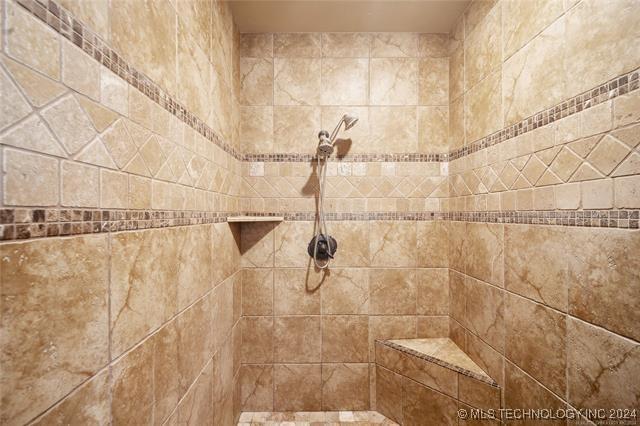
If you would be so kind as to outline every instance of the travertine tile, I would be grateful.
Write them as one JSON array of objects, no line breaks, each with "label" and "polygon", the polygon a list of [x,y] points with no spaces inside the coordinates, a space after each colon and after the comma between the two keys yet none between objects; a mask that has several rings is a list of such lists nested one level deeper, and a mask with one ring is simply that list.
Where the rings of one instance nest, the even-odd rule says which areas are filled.
[{"label": "travertine tile", "polygon": [[370,107],[369,112],[370,132],[371,136],[370,143],[369,152],[390,154],[388,153],[414,152],[417,151],[417,109],[414,107]]},{"label": "travertine tile", "polygon": [[[8,58],[3,55],[0,60],[6,67],[8,71],[23,91],[29,102],[38,108],[43,106],[62,94],[66,89],[63,85],[41,74],[36,72],[30,68]],[[2,109],[4,119],[8,123],[14,121],[11,117],[17,116],[21,115],[23,110],[25,111],[29,110],[21,101],[13,87],[6,86],[8,83],[3,70],[0,74],[3,94],[7,102],[3,105],[7,110]]]},{"label": "travertine tile", "polygon": [[501,388],[493,386],[463,374],[458,374],[458,398],[471,406],[485,410],[498,410],[501,406]]},{"label": "travertine tile", "polygon": [[640,371],[640,346],[635,342],[625,339],[576,319],[570,317],[568,324],[567,366],[568,370],[568,403],[577,408],[616,407],[634,407],[638,405],[640,399],[635,391],[637,387],[637,378]]},{"label": "travertine tile", "polygon": [[241,402],[242,411],[273,411],[273,372],[274,368],[273,365],[243,365],[240,370]]},{"label": "travertine tile", "polygon": [[321,358],[321,319],[319,316],[288,316],[274,318],[274,360],[277,362],[319,362]]},{"label": "travertine tile", "polygon": [[403,380],[401,376],[376,364],[375,377],[376,383],[375,387],[376,391],[376,411],[397,422],[403,424],[402,416],[403,412],[402,400],[403,388]]},{"label": "travertine tile", "polygon": [[614,203],[614,184],[612,179],[601,179],[601,180],[582,182],[581,184],[581,190],[582,208],[587,209],[608,209],[613,207]]},{"label": "travertine tile", "polygon": [[[504,389],[505,401],[505,408],[514,409],[524,408],[541,409],[543,408],[562,409],[566,408],[566,404],[515,365],[507,361],[505,363],[505,385]],[[562,425],[567,424],[565,420],[551,421],[550,419],[549,424],[554,425]]]},{"label": "travertine tile", "polygon": [[435,268],[448,267],[449,235],[449,228],[447,222],[439,221],[417,221],[417,267]]},{"label": "travertine tile", "polygon": [[639,313],[634,307],[638,297],[638,287],[628,284],[639,280],[638,258],[632,254],[640,244],[640,236],[636,231],[581,228],[570,228],[567,233],[573,255],[568,257],[569,285],[569,314],[604,327],[617,333],[637,339],[640,335],[636,326]]},{"label": "travertine tile", "polygon": [[375,359],[375,340],[414,338],[416,337],[416,317],[412,316],[387,316],[378,315],[369,317],[369,348],[370,354],[369,358],[372,363]]},{"label": "travertine tile", "polygon": [[317,133],[320,126],[320,109],[316,107],[304,106],[279,106],[274,108],[273,126],[274,132],[273,152],[286,152],[315,153],[316,149],[315,143],[308,142],[317,140]]},{"label": "travertine tile", "polygon": [[[2,300],[2,347],[11,349],[0,354],[3,367],[3,387],[13,391],[4,395],[2,401],[2,423],[22,424],[36,416],[94,374],[108,362],[108,294],[107,237],[103,235],[57,239],[49,239],[0,245],[2,264],[0,271]],[[62,417],[71,407],[60,407]],[[64,309],[42,309],[43,306],[57,306]]]},{"label": "travertine tile", "polygon": [[495,69],[501,62],[501,7],[494,7],[491,11],[486,14],[473,31],[465,40],[464,46],[465,50],[465,66],[464,70],[465,78],[465,90],[469,90]]},{"label": "travertine tile", "polygon": [[180,403],[177,409],[178,413],[178,424],[193,425],[211,424],[214,413],[214,406],[211,404],[213,392],[213,363],[209,362],[197,379],[189,389]]},{"label": "travertine tile", "polygon": [[[331,132],[345,113],[359,118],[356,125],[347,131],[343,129],[335,145],[337,155],[370,152],[371,149],[369,145],[370,135],[369,108],[365,107],[341,106],[336,106],[332,107],[323,107],[321,110],[321,128]],[[340,225],[339,221],[336,226]]]},{"label": "travertine tile", "polygon": [[498,2],[495,0],[479,0],[472,3],[464,12],[464,37],[469,37],[470,35],[492,10]]},{"label": "travertine tile", "polygon": [[273,90],[274,68],[272,59],[258,58],[241,58],[240,60],[241,100],[242,105],[273,105]]},{"label": "travertine tile", "polygon": [[371,105],[416,105],[418,102],[418,60],[411,58],[378,58],[370,60],[370,67],[371,73],[370,78],[373,84],[370,84],[370,101]]},{"label": "travertine tile", "polygon": [[546,27],[563,12],[563,2],[560,0],[543,0],[539,1],[520,2],[510,1],[503,3],[503,45],[505,59],[509,58],[510,56],[524,46],[542,30]]},{"label": "travertine tile", "polygon": [[[580,3],[567,12],[565,17],[566,23],[567,75],[577,75],[581,77],[568,80],[568,93],[575,94],[579,93],[624,72],[631,70],[637,66],[639,55],[637,49],[633,49],[633,40],[637,39],[640,26],[640,17],[633,12],[635,5],[634,0],[619,0],[613,1],[605,8],[601,7],[599,2],[595,0],[589,0]],[[600,58],[597,63],[593,62],[592,57]]]},{"label": "travertine tile", "polygon": [[270,269],[244,269],[242,272],[242,314],[246,316],[251,315],[271,315],[273,312],[273,271]]},{"label": "travertine tile", "polygon": [[[168,0],[164,0],[148,4],[139,2],[123,4],[110,4],[109,17],[111,42],[116,50],[152,79],[158,83],[171,93],[175,93],[176,87],[176,68],[177,22],[174,9]],[[141,45],[147,47],[142,49]]]},{"label": "travertine tile", "polygon": [[370,243],[371,265],[376,266],[411,267],[416,265],[416,226],[415,222],[406,222],[376,221],[370,223]]},{"label": "travertine tile", "polygon": [[101,97],[101,103],[105,106],[123,115],[128,116],[128,84],[118,76],[104,67],[100,69]]},{"label": "travertine tile", "polygon": [[389,315],[398,314],[416,314],[416,275],[415,270],[407,269],[370,269],[369,274],[370,306],[370,313],[375,314],[385,314]]},{"label": "travertine tile", "polygon": [[95,100],[100,100],[101,87],[100,78],[100,64],[82,50],[65,39],[62,44],[62,81],[69,87]]},{"label": "travertine tile", "polygon": [[639,109],[640,97],[637,91],[616,98],[613,103],[614,111],[614,124],[616,127],[636,122],[640,120]]},{"label": "travertine tile", "polygon": [[73,162],[63,161],[61,168],[62,179],[61,183],[62,187],[61,199],[62,205],[74,207],[99,207],[100,201],[99,191],[100,191],[99,169],[94,167],[88,166]]},{"label": "travertine tile", "polygon": [[175,264],[177,255],[176,229],[165,229],[119,233],[113,235],[111,243],[112,250],[111,261],[111,318],[112,350],[115,357],[141,339],[151,331],[159,326],[175,314],[177,306],[176,295],[177,269]]},{"label": "travertine tile", "polygon": [[463,147],[465,143],[465,126],[464,122],[465,106],[465,97],[460,97],[451,103],[449,109],[449,150],[459,149]]},{"label": "travertine tile", "polygon": [[322,61],[321,80],[321,101],[322,105],[367,105],[369,92],[369,59],[351,59],[335,58],[328,61]]},{"label": "travertine tile", "polygon": [[331,274],[326,277],[321,287],[321,305],[322,314],[369,314],[369,298],[368,271],[365,269],[338,269],[336,268],[331,270]]},{"label": "travertine tile", "polygon": [[417,332],[416,336],[419,338],[431,338],[448,337],[450,333],[450,322],[448,316],[419,316],[417,319]]},{"label": "travertine tile", "polygon": [[565,254],[570,251],[566,229],[559,227],[553,227],[526,225],[505,225],[505,288],[508,290],[565,312],[568,306],[568,261]]},{"label": "travertine tile", "polygon": [[322,364],[322,410],[365,410],[369,408],[369,368],[368,364],[361,364],[346,363],[342,364]]},{"label": "travertine tile", "polygon": [[104,424],[109,422],[110,416],[110,410],[109,381],[108,370],[105,369],[83,384],[72,393],[31,424],[36,425],[63,424],[81,423],[84,424]]},{"label": "travertine tile", "polygon": [[469,90],[464,100],[465,136],[467,144],[499,130],[503,125],[502,117],[494,112],[500,111],[502,107],[501,90],[501,71],[496,71],[485,78],[479,83]]},{"label": "travertine tile", "polygon": [[179,351],[179,346],[177,321],[173,320],[163,326],[163,328],[153,335],[153,384],[154,402],[153,409],[154,417],[156,424],[164,421],[169,416],[176,406],[184,391],[180,386]]},{"label": "travertine tile", "polygon": [[369,227],[369,223],[365,221],[342,221],[329,223],[329,233],[337,239],[338,243],[338,249],[335,256],[331,264],[337,267],[360,267],[369,265],[369,251],[370,249],[367,236]]},{"label": "travertine tile", "polygon": [[75,97],[68,95],[45,108],[41,114],[59,140],[64,146],[69,153],[73,154],[77,152],[96,136],[96,132],[89,118],[81,108]]},{"label": "travertine tile", "polygon": [[243,152],[250,153],[269,153],[274,152],[273,141],[273,107],[247,106],[241,108],[241,120],[240,135]]},{"label": "travertine tile", "polygon": [[368,58],[370,49],[371,35],[367,33],[321,33],[322,52],[322,56],[330,58],[339,58],[343,57],[354,58]]},{"label": "travertine tile", "polygon": [[321,41],[319,33],[275,33],[273,42],[274,56],[277,57],[294,57],[298,58],[302,57],[313,58],[320,57],[321,51]]},{"label": "travertine tile", "polygon": [[240,53],[241,57],[257,58],[262,57],[273,57],[273,34],[267,33],[244,33],[240,35]]},{"label": "travertine tile", "polygon": [[143,424],[152,418],[154,397],[153,392],[153,340],[148,339],[121,358],[112,366],[112,377],[111,390],[112,398],[111,407],[112,423],[117,424],[127,424],[131,422]]},{"label": "travertine tile", "polygon": [[274,366],[274,410],[279,411],[321,411],[322,391],[321,364],[283,364]]},{"label": "travertine tile", "polygon": [[449,112],[448,107],[440,106],[442,107],[418,107],[418,152],[425,153],[446,153],[449,151],[448,140]]},{"label": "travertine tile", "polygon": [[320,294],[320,288],[316,284],[312,272],[306,269],[276,269],[274,272],[274,313],[277,315],[309,315],[320,314],[321,305]]},{"label": "travertine tile", "polygon": [[57,205],[59,198],[59,171],[58,160],[53,158],[11,149],[3,149],[4,163],[4,192],[3,196],[5,205],[42,206]]},{"label": "travertine tile", "polygon": [[402,418],[403,424],[425,424],[457,425],[457,411],[458,405],[456,400],[436,392],[424,386],[418,384],[406,378],[402,378]]},{"label": "travertine tile", "polygon": [[109,28],[108,24],[109,16],[109,2],[106,0],[98,0],[87,2],[80,0],[61,0],[60,4],[65,8],[71,12],[84,23],[85,23],[94,31],[106,40],[109,40]]},{"label": "travertine tile", "polygon": [[60,60],[60,45],[59,36],[36,18],[32,16],[17,3],[6,2],[6,36],[5,40],[7,51],[11,57],[55,80],[59,80],[61,67]]},{"label": "travertine tile", "polygon": [[449,40],[450,38],[448,34],[424,33],[426,34],[419,34],[419,57],[431,57],[440,58],[449,56]]},{"label": "travertine tile", "polygon": [[465,269],[467,274],[479,279],[501,287],[503,286],[504,272],[504,265],[503,261],[504,251],[504,234],[503,225],[497,224],[466,223],[466,235],[464,241],[464,255]]},{"label": "travertine tile", "polygon": [[447,268],[439,269],[418,269],[416,272],[416,296],[417,304],[416,313],[420,315],[447,315],[449,312],[449,276]]},{"label": "travertine tile", "polygon": [[507,294],[505,300],[506,345],[505,354],[509,360],[513,361],[521,368],[557,394],[563,394],[566,390],[566,378],[565,374],[566,364],[566,316],[536,303],[520,297]]},{"label": "travertine tile", "polygon": [[93,125],[98,132],[102,132],[120,117],[115,113],[104,107],[100,104],[89,99],[83,96],[77,96],[76,98],[89,117]]},{"label": "travertine tile", "polygon": [[495,287],[469,277],[465,278],[466,304],[466,316],[468,328],[499,352],[504,353],[505,329],[505,308],[504,303],[505,293],[501,290]]},{"label": "travertine tile", "polygon": [[416,57],[418,52],[418,34],[412,33],[372,33],[371,50],[371,57],[388,58]]},{"label": "travertine tile", "polygon": [[241,321],[242,333],[242,359],[243,363],[261,363],[273,361],[273,324],[274,322],[272,317],[243,317]]},{"label": "travertine tile", "polygon": [[274,61],[274,86],[273,99],[274,105],[318,105],[320,102],[322,65],[320,59],[292,58],[276,58]]},{"label": "travertine tile", "polygon": [[322,362],[368,362],[368,350],[369,320],[367,316],[330,316],[326,315],[322,317]]},{"label": "travertine tile", "polygon": [[128,204],[128,175],[124,173],[113,172],[105,169],[101,169],[100,184],[100,191],[101,197],[100,206],[104,208],[126,208]]},{"label": "travertine tile", "polygon": [[466,332],[465,343],[465,353],[486,373],[501,386],[504,386],[504,366],[505,358],[503,355],[496,351],[472,333]]},{"label": "travertine tile", "polygon": [[615,195],[615,206],[619,208],[638,208],[640,205],[640,177],[636,176],[630,176],[621,178],[614,179]]},{"label": "travertine tile", "polygon": [[447,106],[449,102],[449,58],[428,58],[419,60],[419,99],[418,101],[420,105],[434,105]]},{"label": "travertine tile", "polygon": [[178,310],[182,310],[213,287],[212,282],[212,266],[210,262],[211,257],[210,230],[209,224],[177,228],[176,230],[177,256],[176,260],[177,276],[177,304]]},{"label": "travertine tile", "polygon": [[310,259],[307,250],[307,244],[299,242],[310,240],[313,236],[313,223],[309,222],[295,222],[283,222],[278,225],[275,230],[275,267],[305,267],[310,264]]}]

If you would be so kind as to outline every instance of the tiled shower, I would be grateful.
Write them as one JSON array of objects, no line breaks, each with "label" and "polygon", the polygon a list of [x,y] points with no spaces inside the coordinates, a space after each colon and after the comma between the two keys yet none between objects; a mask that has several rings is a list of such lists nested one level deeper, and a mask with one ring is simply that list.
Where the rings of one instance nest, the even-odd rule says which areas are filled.
[{"label": "tiled shower", "polygon": [[[448,2],[457,12],[445,32],[360,30],[252,31],[236,1],[200,0],[0,0],[0,161],[0,425],[212,425],[257,424],[546,425],[637,424],[640,396],[640,6],[638,0],[480,0]],[[338,241],[329,269],[317,269],[306,248],[318,229],[319,186],[318,132],[332,129],[346,113],[359,121],[338,136],[332,156],[322,160],[327,174],[323,205],[329,234]]]}]

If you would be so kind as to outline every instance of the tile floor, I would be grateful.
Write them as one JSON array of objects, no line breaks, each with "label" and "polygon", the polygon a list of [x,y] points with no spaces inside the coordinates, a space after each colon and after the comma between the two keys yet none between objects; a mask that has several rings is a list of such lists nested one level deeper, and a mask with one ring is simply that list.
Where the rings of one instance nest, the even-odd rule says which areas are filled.
[{"label": "tile floor", "polygon": [[238,426],[261,425],[300,426],[341,425],[378,425],[391,426],[397,424],[376,411],[334,411],[332,412],[243,412],[240,417]]}]

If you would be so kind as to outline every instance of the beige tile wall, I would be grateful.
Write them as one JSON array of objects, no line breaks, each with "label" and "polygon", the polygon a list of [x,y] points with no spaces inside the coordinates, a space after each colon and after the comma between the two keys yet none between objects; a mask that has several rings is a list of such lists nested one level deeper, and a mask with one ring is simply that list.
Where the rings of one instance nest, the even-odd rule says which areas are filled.
[{"label": "beige tile wall", "polygon": [[[235,391],[239,377],[241,282],[238,226],[213,224],[46,239],[0,244],[1,341],[2,389],[0,424],[232,424],[240,413]],[[2,2],[3,50],[0,54],[0,147],[2,163],[2,208],[40,207],[231,212],[239,209],[241,162],[207,140],[35,18],[13,1]],[[214,129],[229,144],[237,143],[239,112],[237,105],[238,35],[226,4],[208,1],[171,3],[160,0],[151,2],[63,1],[64,5],[131,61]]]},{"label": "beige tile wall", "polygon": [[449,80],[449,62],[446,36],[434,34],[399,33],[316,33],[276,34],[242,34],[240,67],[242,119],[240,135],[243,153],[314,153],[320,128],[332,130],[343,113],[359,115],[360,122],[351,130],[343,134],[344,139],[350,138],[353,143],[341,142],[343,151],[351,153],[395,153],[414,152],[431,153],[446,152]]},{"label": "beige tile wall", "polygon": [[542,110],[636,68],[640,62],[640,55],[635,47],[639,35],[640,16],[634,0],[611,0],[605,5],[597,0],[566,1],[558,0],[523,1],[508,0],[476,0],[469,6],[451,34],[450,51],[449,101],[450,115],[450,149],[459,148]]},{"label": "beige tile wall", "polygon": [[503,387],[503,406],[507,408],[542,408],[571,406],[580,409],[621,406],[637,407],[638,384],[628,379],[640,373],[640,345],[637,330],[639,293],[637,288],[639,265],[634,254],[640,243],[640,233],[636,231],[531,225],[511,225],[450,222],[449,259],[450,334],[453,339],[489,374]]},{"label": "beige tile wall", "polygon": [[[640,373],[638,336],[631,324],[637,323],[638,267],[631,253],[640,241],[638,231],[624,230],[451,222],[449,230],[450,336],[503,387],[503,407],[510,408],[638,406],[638,385],[627,379]],[[638,50],[631,47],[638,37],[637,22],[640,16],[626,1],[597,2],[585,0],[577,2],[546,1],[526,2],[504,1],[476,1],[471,4],[452,35],[450,90],[451,96],[450,149],[458,148],[620,74],[639,67]],[[452,211],[563,210],[637,208],[640,191],[638,160],[640,95],[635,91],[449,163],[449,198],[445,208]]]},{"label": "beige tile wall", "polygon": [[242,358],[240,395],[241,405],[245,411],[272,411],[363,410],[375,405],[374,378],[374,339],[397,337],[442,337],[448,335],[448,224],[441,221],[330,222],[330,233],[338,238],[339,248],[330,270],[326,274],[313,269],[305,247],[313,232],[314,223],[300,221],[275,224],[244,224],[241,231],[242,276]]}]

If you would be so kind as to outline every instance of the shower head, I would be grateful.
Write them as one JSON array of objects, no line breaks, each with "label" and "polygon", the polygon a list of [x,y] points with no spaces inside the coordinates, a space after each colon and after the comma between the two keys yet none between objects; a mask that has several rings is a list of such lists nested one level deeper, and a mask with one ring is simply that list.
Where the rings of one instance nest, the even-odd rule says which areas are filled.
[{"label": "shower head", "polygon": [[358,120],[358,117],[347,115],[345,114],[342,119],[344,121],[345,125],[345,130],[348,130],[357,124]]},{"label": "shower head", "polygon": [[359,121],[357,117],[345,114],[340,120],[336,127],[331,135],[325,130],[320,131],[319,136],[318,134],[319,140],[318,151],[319,155],[328,156],[333,152],[333,148],[334,142],[343,123],[346,131],[350,129]]}]

